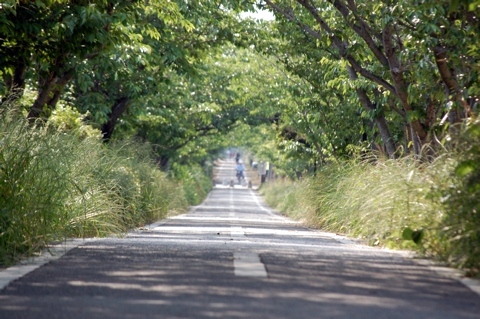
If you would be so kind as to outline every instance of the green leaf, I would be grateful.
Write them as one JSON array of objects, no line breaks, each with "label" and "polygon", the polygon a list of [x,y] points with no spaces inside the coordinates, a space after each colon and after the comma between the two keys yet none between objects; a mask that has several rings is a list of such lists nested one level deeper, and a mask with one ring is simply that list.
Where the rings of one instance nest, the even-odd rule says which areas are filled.
[{"label": "green leaf", "polygon": [[416,244],[418,245],[424,237],[424,231],[423,229],[413,230],[409,227],[407,227],[403,230],[402,234],[402,238],[405,240],[411,240]]},{"label": "green leaf", "polygon": [[403,230],[402,234],[402,238],[405,240],[412,240],[412,236],[414,232],[411,228],[407,227]]},{"label": "green leaf", "polygon": [[449,10],[450,14],[452,12],[455,12],[458,8],[460,1],[461,0],[452,0],[451,3]]},{"label": "green leaf", "polygon": [[480,137],[480,125],[472,125],[467,131],[467,133],[473,137]]},{"label": "green leaf", "polygon": [[412,239],[418,246],[422,240],[424,236],[424,232],[423,229],[419,229],[421,230],[417,230],[413,231],[412,235]]},{"label": "green leaf", "polygon": [[480,0],[476,0],[478,1],[473,1],[473,2],[469,4],[468,9],[470,11],[475,11],[480,5]]},{"label": "green leaf", "polygon": [[466,176],[475,170],[476,162],[472,160],[469,160],[461,162],[455,169],[455,174],[460,177],[464,177]]}]

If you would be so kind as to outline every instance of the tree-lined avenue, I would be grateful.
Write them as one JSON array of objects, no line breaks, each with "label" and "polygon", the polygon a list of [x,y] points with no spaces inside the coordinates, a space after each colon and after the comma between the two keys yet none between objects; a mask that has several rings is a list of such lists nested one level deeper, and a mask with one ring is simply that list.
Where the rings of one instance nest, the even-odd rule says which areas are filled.
[{"label": "tree-lined avenue", "polygon": [[[217,184],[202,205],[193,207],[187,214],[174,216],[129,233],[123,238],[109,238],[86,242],[57,259],[13,282],[0,292],[0,318],[18,319],[63,318],[79,319],[110,318],[349,318],[477,318],[480,311],[480,297],[456,280],[441,276],[400,253],[364,246],[334,234],[311,230],[278,214],[265,205],[253,189],[237,185],[233,187]],[[220,162],[221,171],[234,177],[233,162]]]}]

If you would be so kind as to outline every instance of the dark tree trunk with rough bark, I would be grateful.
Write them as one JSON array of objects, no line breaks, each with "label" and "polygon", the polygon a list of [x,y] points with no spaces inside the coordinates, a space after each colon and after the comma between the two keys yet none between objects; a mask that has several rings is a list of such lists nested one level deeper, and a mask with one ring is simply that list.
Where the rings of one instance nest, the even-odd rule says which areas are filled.
[{"label": "dark tree trunk with rough bark", "polygon": [[[389,158],[395,158],[396,147],[393,138],[389,129],[387,121],[384,115],[377,112],[374,121],[379,131],[382,140],[385,146]],[[377,108],[368,97],[367,93],[362,89],[357,88],[356,91],[358,97],[362,105],[367,111],[374,110]],[[356,73],[352,67],[347,67],[349,74],[350,79],[355,80],[358,78]]]},{"label": "dark tree trunk with rough bark", "polygon": [[[391,25],[386,25],[383,31],[383,42],[386,56],[389,63],[390,74],[391,74],[396,92],[396,94],[399,99],[404,110],[407,114],[413,111],[413,107],[408,101],[408,83],[405,81],[403,67],[396,53],[397,50],[394,44],[392,29]],[[408,121],[418,139],[413,136],[413,138],[415,153],[418,155],[417,151],[421,150],[423,145],[428,142],[428,133],[422,124],[419,119],[413,119]]]},{"label": "dark tree trunk with rough bark", "polygon": [[3,79],[6,87],[8,88],[8,92],[5,98],[0,101],[0,105],[1,104],[6,101],[14,101],[20,99],[23,95],[25,87],[25,75],[27,68],[27,64],[20,59],[16,63],[13,76],[9,75],[4,75]]},{"label": "dark tree trunk with rough bark", "polygon": [[61,74],[54,71],[50,72],[41,82],[37,97],[29,111],[28,116],[30,122],[34,122],[36,119],[41,118],[47,119],[55,108],[67,83],[71,80],[74,74],[74,69],[70,69]]},{"label": "dark tree trunk with rough bark", "polygon": [[119,118],[125,111],[128,107],[130,100],[128,97],[122,97],[118,99],[112,106],[108,121],[102,125],[102,133],[104,142],[108,142],[113,134],[116,124]]},{"label": "dark tree trunk with rough bark", "polygon": [[46,114],[44,109],[45,105],[49,102],[55,83],[55,75],[52,71],[48,76],[43,82],[37,97],[29,111],[28,116],[29,120],[32,122],[41,117],[47,118],[49,114]]},{"label": "dark tree trunk with rough bark", "polygon": [[[465,100],[459,87],[459,85],[455,75],[452,69],[448,66],[447,48],[443,46],[438,45],[433,48],[433,50],[437,67],[442,80],[446,87],[447,92],[447,96],[454,107],[451,109],[449,116],[449,120],[451,124],[454,124],[461,121],[464,117],[470,117],[472,113],[470,106]],[[454,106],[461,106],[463,108],[463,112],[459,112],[457,107]]]}]

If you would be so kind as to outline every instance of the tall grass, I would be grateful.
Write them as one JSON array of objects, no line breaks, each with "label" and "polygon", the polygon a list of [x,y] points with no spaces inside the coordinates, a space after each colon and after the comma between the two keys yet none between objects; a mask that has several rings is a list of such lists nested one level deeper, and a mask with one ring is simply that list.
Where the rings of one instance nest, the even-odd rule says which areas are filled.
[{"label": "tall grass", "polygon": [[[421,163],[410,157],[394,160],[375,158],[367,160],[352,160],[325,166],[313,177],[295,181],[286,180],[264,185],[260,190],[269,204],[296,219],[303,221],[309,226],[340,233],[364,240],[368,244],[404,249],[414,249],[426,254],[448,262],[452,265],[467,269],[472,273],[477,273],[480,262],[480,239],[479,196],[480,152],[478,148],[479,128],[474,130],[468,144],[469,156],[462,152],[449,152],[428,163]],[[459,172],[469,174],[464,179],[458,177]]]},{"label": "tall grass", "polygon": [[66,148],[62,140],[66,140],[60,135],[53,135],[49,139],[44,138],[48,131],[31,130],[25,121],[13,119],[7,116],[2,118],[0,130],[0,205],[1,209],[0,226],[0,254],[3,262],[29,252],[55,238],[55,234],[61,231],[61,225],[66,223],[69,218],[64,209],[64,204],[71,195],[72,184],[68,177],[71,173],[72,168],[68,161]]},{"label": "tall grass", "polygon": [[181,186],[186,198],[187,202],[191,205],[199,205],[206,196],[212,188],[212,181],[210,177],[206,175],[204,171],[200,165],[191,164],[187,166],[180,165],[175,163],[172,167],[170,173],[171,177],[178,182]]},{"label": "tall grass", "polygon": [[132,142],[105,146],[99,138],[71,128],[67,131],[56,125],[45,125],[33,127],[22,117],[6,111],[0,115],[0,264],[7,265],[25,255],[29,255],[53,241],[71,237],[102,236],[121,233],[132,227],[139,226],[166,216],[169,213],[183,211],[189,206],[182,186],[170,179],[158,169],[151,159],[150,147]]},{"label": "tall grass", "polygon": [[[428,196],[428,186],[436,176],[431,176],[426,170],[409,159],[384,161],[378,159],[374,161],[366,161],[362,162],[352,161],[328,165],[318,172],[316,178],[307,178],[293,183],[288,187],[290,194],[281,196],[291,202],[287,204],[278,204],[289,208],[285,212],[296,218],[302,219],[311,226],[318,227],[329,231],[342,233],[361,238],[372,244],[381,244],[393,247],[411,246],[413,243],[402,240],[402,232],[406,227],[423,228],[430,228],[438,218],[434,208],[435,204]],[[275,205],[275,201],[271,197],[271,193],[281,194],[278,188],[285,188],[285,185],[270,184],[263,190],[269,203]]]}]

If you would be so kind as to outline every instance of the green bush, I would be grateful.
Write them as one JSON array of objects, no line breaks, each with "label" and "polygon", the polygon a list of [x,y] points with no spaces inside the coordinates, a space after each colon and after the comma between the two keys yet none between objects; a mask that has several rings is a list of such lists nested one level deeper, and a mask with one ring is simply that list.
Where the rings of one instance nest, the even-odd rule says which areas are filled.
[{"label": "green bush", "polygon": [[186,198],[189,205],[197,205],[201,203],[211,189],[212,187],[212,183],[211,178],[204,173],[204,171],[200,165],[192,164],[187,166],[174,163],[171,168],[170,173],[174,180],[181,184]]},{"label": "green bush", "polygon": [[445,213],[441,223],[442,227],[439,235],[444,243],[440,252],[443,257],[452,264],[468,269],[471,275],[480,276],[480,142],[480,120],[478,119],[468,125],[465,131],[455,140],[458,144],[455,157],[459,160],[448,177],[447,182],[438,187],[437,191],[444,205]]},{"label": "green bush", "polygon": [[153,221],[166,216],[168,212],[172,213],[176,210],[182,213],[188,206],[188,200],[181,185],[173,180],[168,179],[167,175],[158,169],[152,159],[152,152],[151,148],[148,144],[133,142],[127,143],[123,142],[113,146],[110,150],[116,152],[108,157],[114,159],[112,170],[105,170],[109,175],[105,177],[105,181],[122,197],[122,205],[128,213],[130,226],[137,226],[143,223]]}]

